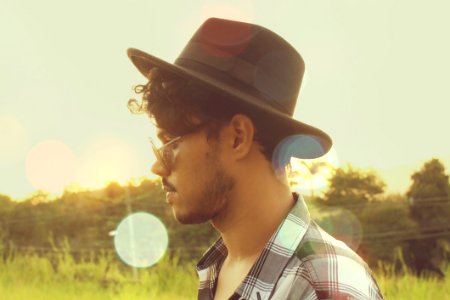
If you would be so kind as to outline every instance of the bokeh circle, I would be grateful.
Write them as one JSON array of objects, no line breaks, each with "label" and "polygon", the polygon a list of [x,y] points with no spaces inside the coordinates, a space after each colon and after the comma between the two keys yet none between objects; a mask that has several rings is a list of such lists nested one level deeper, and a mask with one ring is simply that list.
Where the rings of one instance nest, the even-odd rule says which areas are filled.
[{"label": "bokeh circle", "polygon": [[142,268],[150,267],[159,261],[164,255],[168,246],[168,233],[163,223],[156,217],[151,214],[144,212],[138,212],[130,215],[123,219],[119,224],[114,235],[114,243],[115,249],[118,255],[123,262],[133,267]]}]

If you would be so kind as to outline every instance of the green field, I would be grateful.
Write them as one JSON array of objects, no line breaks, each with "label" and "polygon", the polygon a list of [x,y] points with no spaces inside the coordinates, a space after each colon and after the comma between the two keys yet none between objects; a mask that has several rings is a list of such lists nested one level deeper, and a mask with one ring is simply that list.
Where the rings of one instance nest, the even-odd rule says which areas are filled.
[{"label": "green field", "polygon": [[[49,256],[39,256],[35,254],[23,254],[5,257],[0,264],[0,300],[21,300],[25,299],[44,300],[56,299],[60,300],[123,299],[171,299],[196,299],[197,278],[194,269],[194,263],[182,265],[175,260],[166,259],[151,268],[134,270],[120,263],[114,254],[103,254],[93,262],[91,257],[83,260],[75,261],[73,257],[66,252],[56,252]],[[384,294],[387,299],[450,299],[450,266],[446,271],[446,279],[441,281],[434,279],[419,279],[409,274],[400,277],[392,276],[388,274],[377,274],[377,279]]]}]

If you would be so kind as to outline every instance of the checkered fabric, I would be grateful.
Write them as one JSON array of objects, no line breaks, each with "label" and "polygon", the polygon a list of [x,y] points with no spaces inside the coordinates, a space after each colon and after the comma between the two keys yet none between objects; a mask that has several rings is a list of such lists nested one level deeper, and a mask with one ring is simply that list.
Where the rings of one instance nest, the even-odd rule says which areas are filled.
[{"label": "checkered fabric", "polygon": [[[229,299],[261,300],[266,299],[309,299],[383,299],[379,288],[370,270],[364,261],[344,243],[335,239],[324,231],[311,219],[305,203],[301,196],[294,194],[296,201],[295,205],[272,236],[255,263],[241,284]],[[221,265],[227,255],[227,248],[220,237],[206,252],[197,265],[197,270],[200,282],[198,296],[200,300],[213,299],[218,276]]]}]

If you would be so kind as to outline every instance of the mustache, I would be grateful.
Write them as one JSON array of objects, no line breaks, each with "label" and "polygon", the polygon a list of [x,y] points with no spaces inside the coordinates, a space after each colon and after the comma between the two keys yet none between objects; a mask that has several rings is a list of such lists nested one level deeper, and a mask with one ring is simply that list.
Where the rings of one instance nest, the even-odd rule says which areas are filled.
[{"label": "mustache", "polygon": [[162,181],[163,188],[164,186],[166,190],[171,190],[175,191],[176,190],[174,186],[169,182],[168,181],[166,178],[163,178]]}]

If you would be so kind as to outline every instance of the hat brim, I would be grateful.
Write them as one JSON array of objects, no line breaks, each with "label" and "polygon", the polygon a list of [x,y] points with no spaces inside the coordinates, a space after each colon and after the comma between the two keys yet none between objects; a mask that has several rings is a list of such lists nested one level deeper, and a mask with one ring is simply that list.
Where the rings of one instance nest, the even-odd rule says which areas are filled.
[{"label": "hat brim", "polygon": [[305,135],[313,139],[319,147],[315,146],[313,151],[309,153],[303,153],[293,156],[304,159],[313,159],[322,156],[328,152],[332,145],[332,140],[326,133],[319,129],[305,123],[299,121],[273,108],[268,104],[266,104],[256,97],[221,81],[201,73],[173,64],[167,62],[140,50],[130,47],[127,51],[128,56],[137,69],[147,78],[151,69],[155,67],[160,68],[188,80],[192,80],[201,85],[220,93],[236,103],[256,109],[264,116],[271,118],[270,122],[274,124],[273,126],[281,135],[280,140],[288,136],[301,135]]}]

